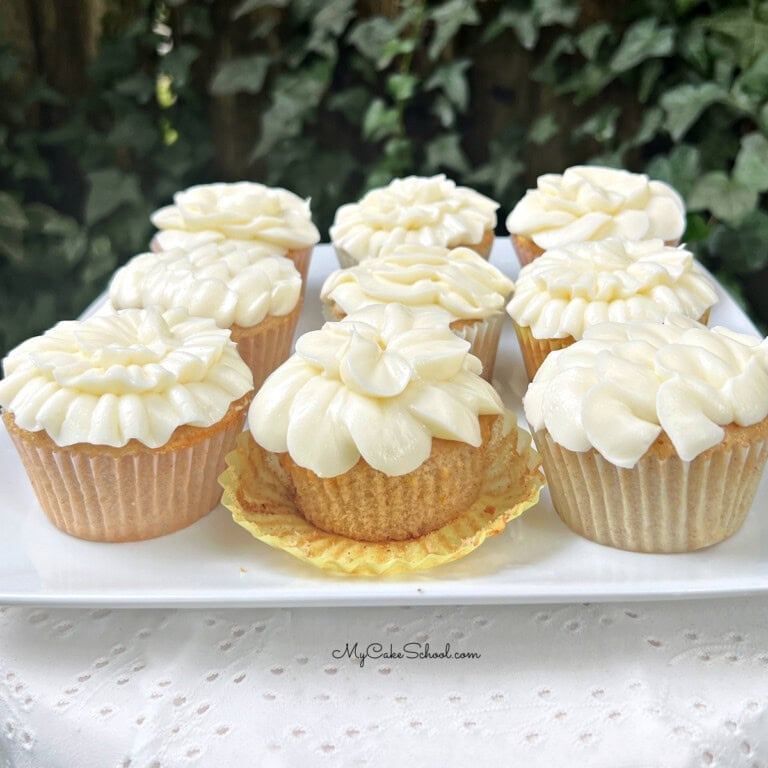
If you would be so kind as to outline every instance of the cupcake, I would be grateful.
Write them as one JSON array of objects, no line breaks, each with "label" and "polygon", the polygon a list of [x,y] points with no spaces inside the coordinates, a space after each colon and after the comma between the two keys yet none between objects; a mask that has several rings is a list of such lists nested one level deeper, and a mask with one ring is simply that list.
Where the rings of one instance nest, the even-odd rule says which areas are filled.
[{"label": "cupcake", "polygon": [[266,380],[249,410],[248,424],[257,444],[276,456],[288,476],[295,502],[304,518],[323,531],[363,541],[399,541],[418,538],[451,522],[477,499],[490,458],[488,445],[494,426],[505,410],[497,393],[480,375],[480,361],[469,353],[469,343],[457,337],[449,328],[450,317],[442,310],[413,311],[399,304],[371,305],[338,322],[330,322],[298,339],[295,354]]},{"label": "cupcake", "polygon": [[768,452],[768,348],[759,339],[722,328],[708,328],[683,315],[670,315],[664,323],[606,323],[587,329],[582,340],[547,357],[525,395],[524,410],[542,457],[556,512],[571,529],[592,541],[623,549],[647,552],[685,552],[713,545],[739,530],[753,501]]},{"label": "cupcake", "polygon": [[381,258],[367,260],[354,267],[335,271],[326,280],[321,291],[327,317],[336,321],[369,305],[396,302],[413,308],[440,307],[451,315],[451,329],[471,343],[470,352],[479,358],[483,367],[482,375],[489,381],[492,376],[500,334],[504,318],[504,305],[515,284],[471,249],[400,245]]},{"label": "cupcake", "polygon": [[369,191],[359,202],[340,206],[329,233],[342,268],[350,267],[366,259],[379,257],[399,245],[437,246],[447,248],[466,246],[488,259],[492,247],[498,203],[466,187],[460,187],[443,175],[431,177],[411,177],[395,179],[387,186]]},{"label": "cupcake", "polygon": [[313,247],[320,239],[318,230],[312,222],[309,203],[288,190],[268,187],[257,183],[244,181],[233,183],[216,183],[191,187],[174,195],[174,204],[160,209],[151,216],[152,223],[160,230],[152,240],[152,250],[159,251],[182,248],[188,251],[198,245],[232,239],[239,246],[258,245],[276,255],[292,259],[305,281]]},{"label": "cupcake", "polygon": [[216,481],[243,425],[252,394],[252,379],[227,331],[217,328],[211,319],[189,317],[181,308],[163,313],[150,310],[127,310],[82,321],[66,321],[16,347],[4,360],[5,377],[0,383],[1,416],[19,453],[41,507],[52,523],[68,534],[93,541],[126,541],[153,538],[183,528],[207,514],[218,502],[222,493]]},{"label": "cupcake", "polygon": [[108,293],[110,304],[115,310],[156,306],[162,311],[180,306],[193,315],[212,318],[220,328],[229,329],[241,355],[252,371],[255,389],[259,387],[270,373],[289,356],[301,305],[301,277],[293,262],[255,245],[245,248],[223,241],[199,246],[190,251],[178,249],[136,256],[117,272],[111,282]]},{"label": "cupcake", "polygon": [[549,251],[520,270],[514,294],[506,309],[514,322],[529,381],[549,352],[565,347],[581,338],[590,326],[607,321],[662,321],[667,314],[675,312],[706,322],[710,308],[718,301],[714,285],[690,253],[682,247],[669,247],[660,240],[637,241],[610,239],[597,242],[576,243]]},{"label": "cupcake", "polygon": [[546,251],[576,242],[595,241],[616,237],[634,240],[661,239],[669,245],[678,245],[686,226],[684,201],[673,188],[662,182],[650,180],[646,175],[597,166],[576,166],[567,169],[563,174],[546,174],[538,178],[536,189],[528,190],[509,215],[505,222],[521,265],[525,265]]}]

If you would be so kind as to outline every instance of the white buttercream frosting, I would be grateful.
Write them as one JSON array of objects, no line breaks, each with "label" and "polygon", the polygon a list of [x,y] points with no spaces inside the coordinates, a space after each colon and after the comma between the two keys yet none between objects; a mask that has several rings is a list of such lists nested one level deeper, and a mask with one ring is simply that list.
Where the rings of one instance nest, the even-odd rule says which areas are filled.
[{"label": "white buttercream frosting", "polygon": [[553,440],[568,450],[582,452],[595,448],[603,457],[619,467],[632,468],[662,432],[667,435],[682,460],[689,461],[722,441],[725,425],[750,426],[768,417],[768,342],[719,327],[709,329],[684,315],[671,315],[662,323],[606,323],[587,329],[584,339],[562,350],[549,354],[539,369],[524,398],[525,415],[534,432],[546,428]]},{"label": "white buttercream frosting", "polygon": [[268,187],[257,183],[244,181],[233,183],[219,183],[194,186],[174,194],[174,204],[160,209],[151,216],[152,223],[161,231],[155,237],[156,244],[162,249],[178,247],[189,248],[216,240],[230,239],[240,241],[255,241],[282,256],[289,250],[302,249],[315,244],[320,239],[318,230],[312,222],[309,203],[288,190]]},{"label": "white buttercream frosting", "polygon": [[439,309],[413,310],[398,304],[368,306],[339,322],[326,323],[322,329],[302,335],[296,343],[296,353],[270,376],[255,397],[249,412],[249,426],[255,440],[269,452],[288,452],[295,462],[323,478],[345,474],[362,457],[370,466],[392,477],[415,471],[430,455],[433,437],[479,446],[482,440],[478,415],[503,413],[500,396],[480,376],[481,362],[468,352],[469,344],[449,330],[450,315]]},{"label": "white buttercream frosting", "polygon": [[13,414],[17,427],[34,432],[44,430],[59,447],[80,443],[120,447],[135,439],[152,449],[167,443],[175,429],[183,425],[210,427],[222,419],[232,403],[253,389],[252,374],[240,357],[228,331],[219,329],[211,319],[190,317],[184,309],[174,309],[161,314],[157,309],[139,310],[131,309],[78,321],[62,321],[41,336],[27,340],[11,351],[4,361],[5,378],[0,383],[0,405]]},{"label": "white buttercream frosting", "polygon": [[387,186],[369,191],[359,202],[341,206],[337,211],[330,234],[333,244],[358,262],[383,255],[396,246],[403,244],[449,247],[461,245],[473,245],[481,242],[486,232],[495,228],[498,203],[469,188],[458,186],[442,174],[432,177],[410,177],[395,179]]},{"label": "white buttercream frosting", "polygon": [[528,190],[509,215],[505,224],[510,233],[527,236],[544,251],[574,242],[594,241],[612,237],[621,237],[635,240],[658,238],[670,242],[679,240],[685,230],[686,222],[684,202],[678,193],[666,183],[650,180],[646,175],[597,166],[573,166],[561,174],[546,174],[538,178],[537,189]]},{"label": "white buttercream frosting", "polygon": [[414,307],[437,306],[449,312],[453,319],[484,319],[503,311],[506,299],[514,287],[514,283],[486,260],[470,249],[461,247],[452,250],[447,248],[404,245],[379,258],[367,260],[354,267],[335,271],[326,280],[321,291],[321,300],[335,303],[346,315],[371,304],[395,302]]},{"label": "white buttercream frosting", "polygon": [[576,243],[548,251],[520,270],[514,295],[506,310],[518,325],[530,328],[534,338],[581,338],[588,327],[606,321],[660,321],[671,312],[679,312],[698,320],[717,300],[714,284],[684,247],[667,247],[662,240],[637,241],[611,239],[597,242]]},{"label": "white buttercream frosting", "polygon": [[109,300],[114,309],[137,308],[155,306],[163,310],[182,306],[191,314],[214,319],[219,327],[228,328],[234,325],[249,327],[256,325],[269,315],[280,316],[290,313],[299,301],[301,290],[301,277],[292,261],[281,256],[272,256],[258,246],[240,248],[227,241],[200,246],[191,251],[176,250],[158,253],[146,253],[135,257],[115,273],[109,288]]}]

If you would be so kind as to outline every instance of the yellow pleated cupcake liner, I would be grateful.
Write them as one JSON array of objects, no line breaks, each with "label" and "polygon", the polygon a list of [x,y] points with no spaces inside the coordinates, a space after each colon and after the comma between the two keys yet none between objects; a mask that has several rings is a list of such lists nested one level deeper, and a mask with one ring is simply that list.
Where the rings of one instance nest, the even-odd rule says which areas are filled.
[{"label": "yellow pleated cupcake liner", "polygon": [[274,455],[262,450],[247,431],[239,436],[236,449],[227,455],[227,469],[218,479],[224,490],[222,504],[232,512],[233,519],[259,540],[324,570],[339,573],[374,576],[428,569],[462,558],[478,547],[488,538],[502,532],[506,524],[537,503],[545,482],[538,453],[532,448],[530,434],[514,426],[507,435],[499,435],[492,451],[492,461],[487,470],[480,497],[473,505],[450,523],[417,539],[382,543],[362,542],[320,530],[302,516],[291,498],[288,480]]}]

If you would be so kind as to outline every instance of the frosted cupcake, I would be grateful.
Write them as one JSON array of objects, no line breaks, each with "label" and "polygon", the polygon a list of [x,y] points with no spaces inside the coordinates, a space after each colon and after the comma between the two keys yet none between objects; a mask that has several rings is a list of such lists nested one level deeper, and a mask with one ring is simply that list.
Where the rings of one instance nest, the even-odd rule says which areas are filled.
[{"label": "frosted cupcake", "polygon": [[569,345],[581,338],[590,326],[607,321],[646,321],[661,322],[668,313],[675,312],[706,322],[710,308],[718,301],[714,285],[685,248],[667,246],[660,240],[638,241],[610,239],[597,242],[577,243],[551,250],[521,269],[516,284],[514,296],[506,308],[514,322],[529,381],[549,352]]},{"label": "frosted cupcake", "polygon": [[471,189],[458,186],[442,174],[431,177],[412,176],[393,180],[389,185],[369,191],[359,202],[340,206],[329,233],[342,268],[350,267],[366,259],[379,257],[399,245],[437,246],[451,248],[466,246],[488,259],[493,242],[497,203]]},{"label": "frosted cupcake", "polygon": [[739,530],[753,501],[768,452],[768,348],[765,341],[721,328],[710,329],[684,316],[671,315],[665,323],[607,323],[588,329],[583,340],[552,354],[542,364],[524,399],[524,410],[543,460],[556,512],[571,529],[590,540],[618,548],[648,552],[684,552],[715,544]]},{"label": "frosted cupcake", "polygon": [[490,385],[479,376],[480,362],[468,352],[469,343],[457,337],[449,328],[449,315],[439,310],[412,311],[398,304],[370,306],[299,338],[295,354],[267,380],[250,407],[248,423],[255,442],[277,457],[290,479],[296,504],[304,517],[322,530],[362,541],[391,541],[417,538],[452,521],[478,498],[489,457],[488,445],[494,424],[503,412],[502,401]]},{"label": "frosted cupcake", "polygon": [[127,310],[82,321],[61,322],[43,335],[23,342],[5,358],[0,393],[3,420],[19,453],[41,507],[53,524],[72,536],[98,541],[126,541],[152,538],[183,528],[207,514],[218,502],[222,493],[216,480],[242,426],[252,394],[252,379],[227,331],[219,329],[211,319],[189,317],[183,309],[163,313],[152,310]]},{"label": "frosted cupcake", "polygon": [[160,209],[151,216],[152,223],[160,230],[152,240],[152,249],[158,251],[180,248],[190,250],[198,245],[230,239],[240,246],[258,245],[273,255],[284,256],[292,260],[305,281],[313,247],[320,239],[318,230],[312,222],[309,202],[282,188],[272,188],[253,182],[242,181],[234,183],[219,183],[194,186],[174,194],[174,204]]},{"label": "frosted cupcake", "polygon": [[401,245],[380,258],[367,260],[354,267],[333,272],[324,283],[321,294],[329,319],[341,320],[347,315],[374,304],[395,302],[414,308],[442,308],[451,315],[451,329],[471,343],[470,352],[479,358],[483,367],[483,377],[490,381],[493,372],[500,333],[504,318],[504,305],[515,284],[471,249]]},{"label": "frosted cupcake", "polygon": [[252,371],[255,389],[259,387],[270,373],[289,356],[301,305],[301,277],[293,262],[254,245],[245,248],[223,241],[199,246],[188,252],[181,249],[138,255],[117,271],[109,287],[109,302],[114,309],[157,307],[162,311],[181,306],[193,315],[212,318],[220,328],[229,329],[241,355]]},{"label": "frosted cupcake", "polygon": [[522,266],[546,251],[576,242],[595,241],[616,237],[634,240],[661,239],[669,245],[677,245],[686,227],[685,204],[676,190],[663,182],[650,180],[646,175],[597,166],[573,166],[561,174],[546,174],[538,178],[536,189],[528,190],[509,215],[505,223]]}]

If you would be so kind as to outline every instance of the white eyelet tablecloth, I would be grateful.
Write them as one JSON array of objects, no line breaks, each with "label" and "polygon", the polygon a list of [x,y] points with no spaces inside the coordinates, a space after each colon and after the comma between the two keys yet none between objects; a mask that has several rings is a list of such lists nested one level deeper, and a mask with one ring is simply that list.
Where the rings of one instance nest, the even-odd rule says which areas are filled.
[{"label": "white eyelet tablecloth", "polygon": [[[768,765],[768,597],[756,597],[662,603],[329,609],[134,610],[0,607],[0,768],[192,768],[230,766],[433,766],[474,765],[554,766],[763,768]],[[424,659],[336,659],[333,653],[357,642],[359,651],[372,642],[398,651],[408,642],[438,652],[481,654],[480,658]]]}]

